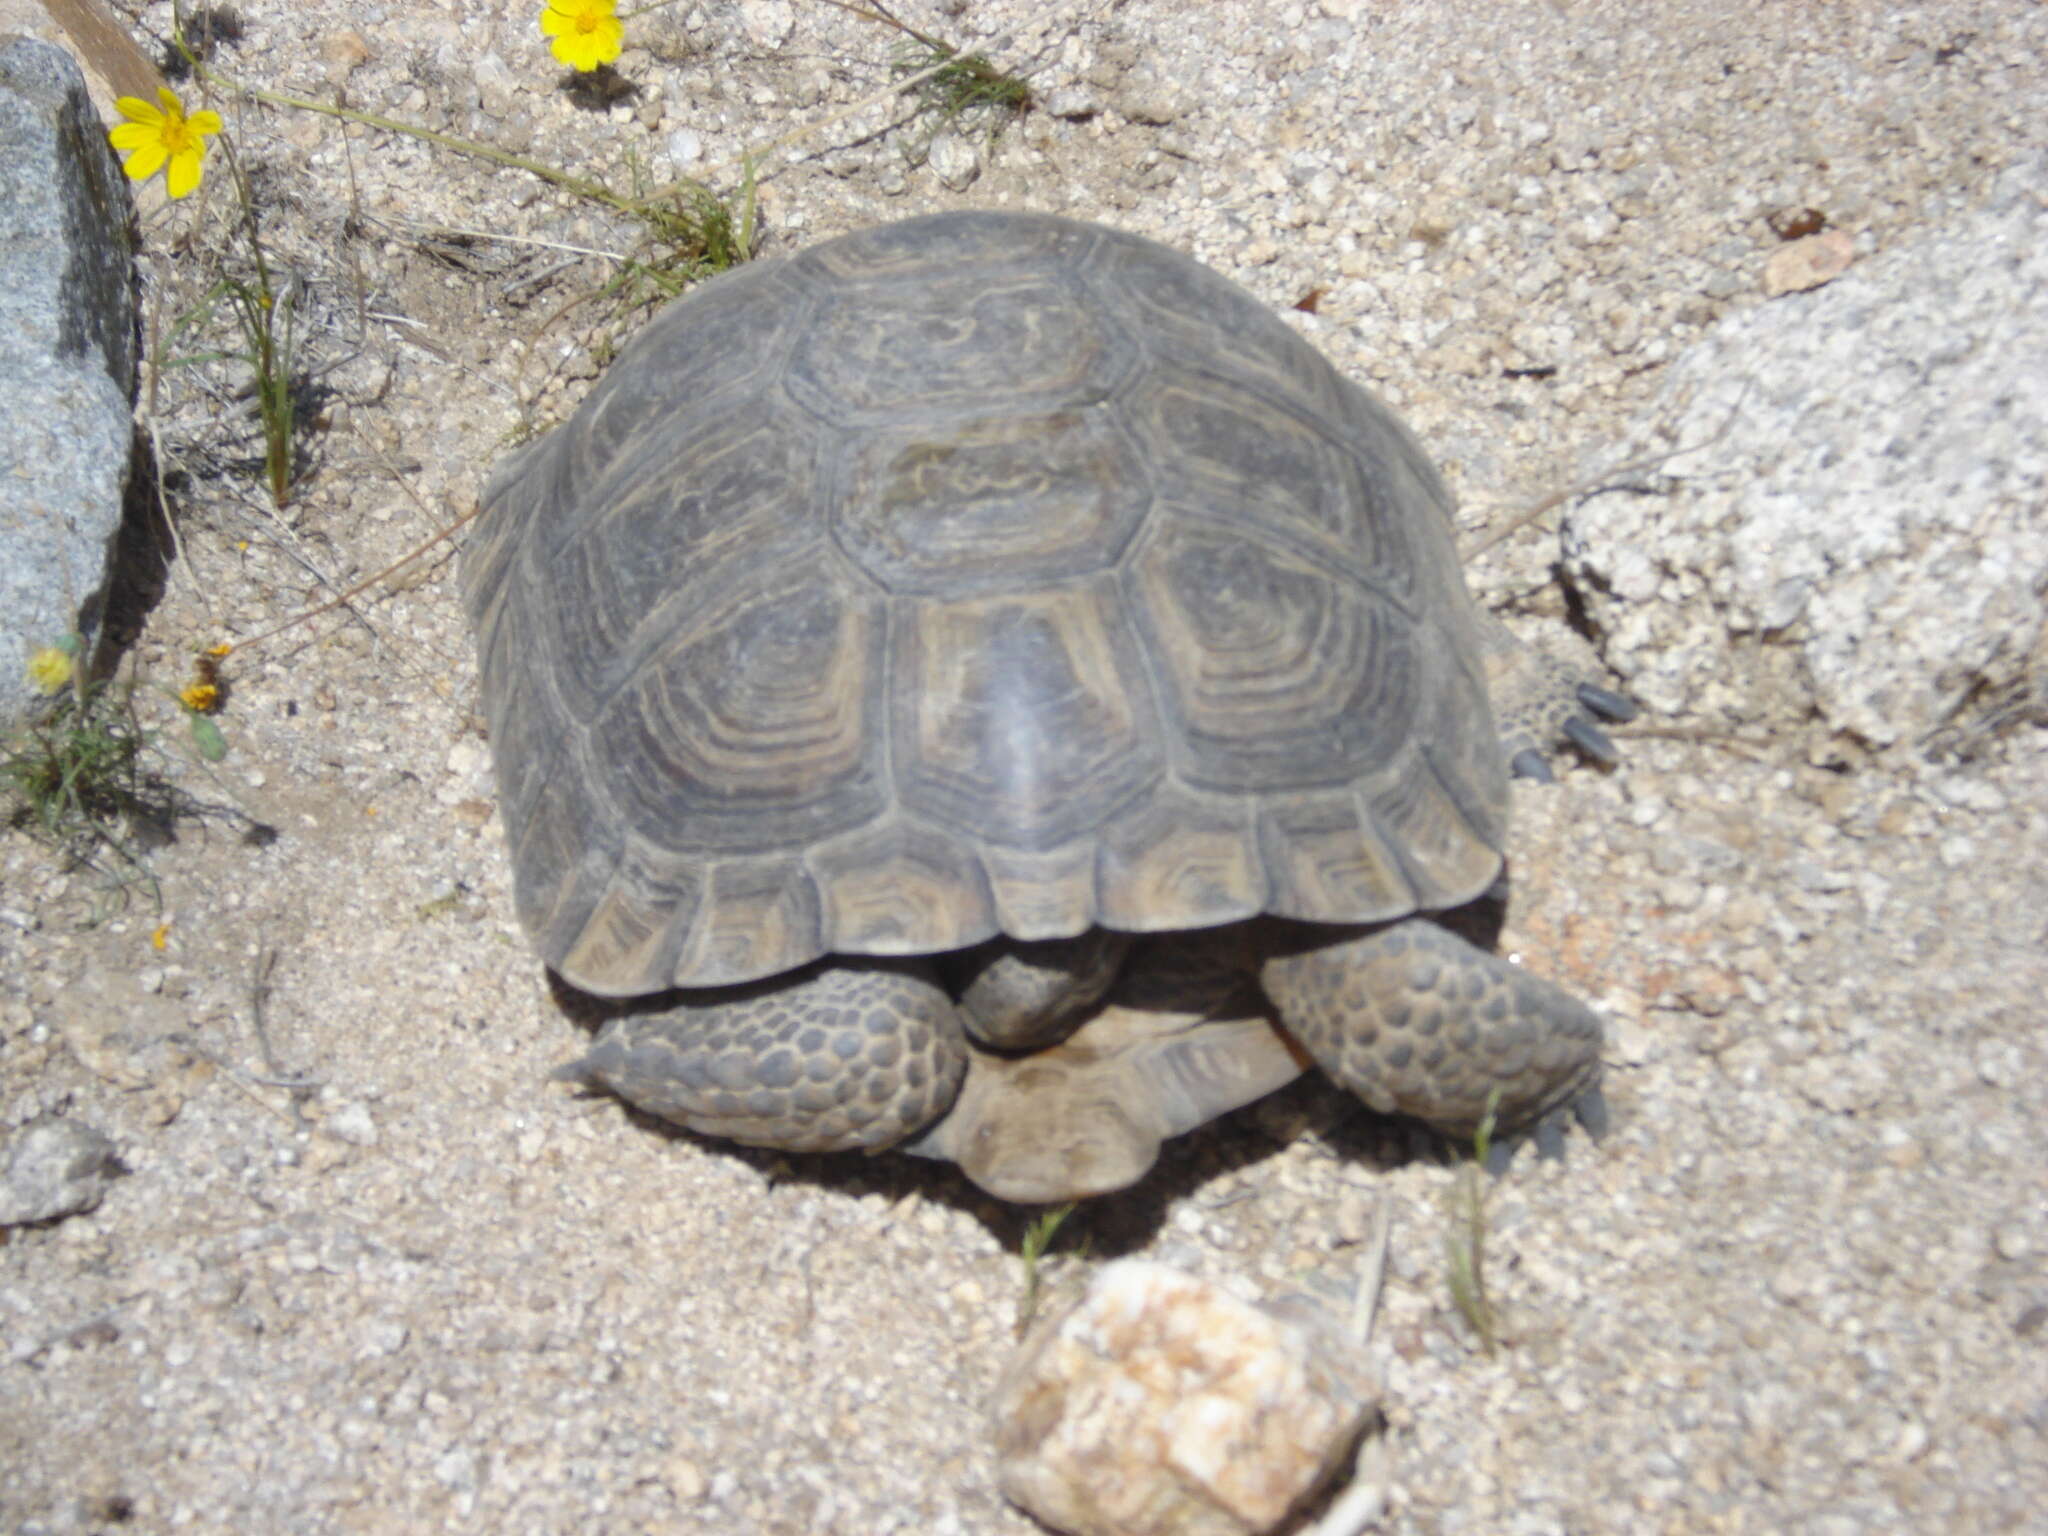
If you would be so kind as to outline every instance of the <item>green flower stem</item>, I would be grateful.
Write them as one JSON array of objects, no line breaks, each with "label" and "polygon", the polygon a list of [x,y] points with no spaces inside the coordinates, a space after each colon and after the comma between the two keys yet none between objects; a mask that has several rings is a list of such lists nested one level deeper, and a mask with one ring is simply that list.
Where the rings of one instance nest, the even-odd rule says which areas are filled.
[{"label": "green flower stem", "polygon": [[631,214],[639,212],[639,205],[598,182],[573,175],[539,161],[475,141],[471,141],[406,122],[329,103],[247,85],[202,64],[198,71],[207,83],[274,106],[316,113],[380,130],[410,136],[465,155],[523,171],[619,211]]}]

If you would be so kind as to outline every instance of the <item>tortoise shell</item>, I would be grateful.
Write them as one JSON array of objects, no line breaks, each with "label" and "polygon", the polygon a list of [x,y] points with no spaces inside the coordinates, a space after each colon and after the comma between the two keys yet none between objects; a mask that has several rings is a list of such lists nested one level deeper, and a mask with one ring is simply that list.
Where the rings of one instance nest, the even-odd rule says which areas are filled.
[{"label": "tortoise shell", "polygon": [[464,565],[521,921],[545,960],[584,990],[615,997],[768,977],[828,954],[906,955],[952,950],[988,938],[1198,928],[1265,913],[1329,922],[1375,921],[1457,904],[1484,889],[1500,868],[1507,784],[1442,483],[1409,432],[1250,295],[1195,261],[1140,237],[1052,216],[976,211],[908,219],[725,274],[663,311],[629,346],[568,422],[510,458],[494,476]]}]

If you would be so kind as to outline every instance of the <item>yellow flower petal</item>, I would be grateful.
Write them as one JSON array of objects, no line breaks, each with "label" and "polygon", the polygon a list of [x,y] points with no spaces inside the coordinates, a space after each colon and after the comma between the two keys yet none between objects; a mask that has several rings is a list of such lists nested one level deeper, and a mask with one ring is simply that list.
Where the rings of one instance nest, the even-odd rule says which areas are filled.
[{"label": "yellow flower petal", "polygon": [[191,131],[202,136],[218,135],[223,129],[223,120],[218,113],[209,109],[192,114],[186,121]]},{"label": "yellow flower petal", "polygon": [[622,51],[623,27],[615,18],[598,18],[593,26],[582,27],[557,39],[551,48],[559,60],[580,71],[586,72],[617,59]]},{"label": "yellow flower petal", "polygon": [[183,116],[182,103],[175,93],[166,87],[160,85],[157,91],[159,102],[166,117],[175,119]]},{"label": "yellow flower petal", "polygon": [[130,179],[138,182],[146,180],[163,167],[169,157],[161,142],[154,139],[137,147],[124,162],[124,171]]},{"label": "yellow flower petal", "polygon": [[138,148],[159,136],[159,130],[154,126],[138,122],[129,122],[120,124],[109,130],[109,140],[116,150],[124,153]]},{"label": "yellow flower petal", "polygon": [[142,124],[153,124],[163,122],[163,113],[155,106],[140,98],[130,96],[116,99],[116,108],[124,116]]},{"label": "yellow flower petal", "polygon": [[169,157],[169,168],[166,178],[166,189],[172,200],[181,199],[195,189],[201,181],[202,153],[198,148],[181,151]]}]

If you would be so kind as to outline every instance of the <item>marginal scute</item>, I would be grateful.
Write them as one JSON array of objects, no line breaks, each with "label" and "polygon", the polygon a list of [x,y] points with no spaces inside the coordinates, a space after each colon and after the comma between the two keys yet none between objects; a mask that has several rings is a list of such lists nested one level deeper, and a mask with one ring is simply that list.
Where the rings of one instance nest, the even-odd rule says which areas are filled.
[{"label": "marginal scute", "polygon": [[602,996],[634,996],[666,988],[675,972],[677,956],[688,930],[674,919],[697,906],[704,882],[687,862],[630,838],[610,882],[593,906],[584,926],[557,966],[561,974],[578,986]]},{"label": "marginal scute", "polygon": [[1375,823],[1392,830],[1415,893],[1415,905],[1430,909],[1449,908],[1476,897],[1494,880],[1500,868],[1501,818],[1487,815],[1482,804],[1473,802],[1468,787],[1456,784],[1431,751],[1418,750],[1406,756],[1396,772],[1385,777],[1382,788],[1361,793]]},{"label": "marginal scute", "polygon": [[1266,910],[1284,916],[1357,922],[1379,921],[1408,914],[1418,906],[1418,896],[1398,850],[1362,810],[1355,792],[1346,790],[1291,796],[1265,807],[1260,814],[1260,842],[1264,862],[1273,882]]},{"label": "marginal scute", "polygon": [[1168,784],[1135,805],[1104,829],[1101,840],[1099,922],[1135,933],[1210,926],[1254,915],[1264,909],[1271,888],[1259,849],[1251,802],[1243,797],[1209,796]]},{"label": "marginal scute", "polygon": [[966,855],[955,838],[891,817],[809,851],[805,862],[820,892],[830,949],[844,953],[900,956],[945,951],[980,941],[998,931],[993,908],[978,862]]},{"label": "marginal scute", "polygon": [[672,973],[660,983],[716,986],[796,969],[827,949],[819,894],[808,871],[794,855],[775,857],[727,860],[711,866],[702,912]]},{"label": "marginal scute", "polygon": [[[582,936],[617,867],[624,832],[607,808],[596,805],[578,776],[581,766],[566,753],[556,771],[538,787],[522,824],[507,825],[515,874],[515,906],[522,925],[548,963],[560,966]],[[592,991],[603,993],[603,976],[569,977]]]},{"label": "marginal scute", "polygon": [[983,852],[982,864],[1003,933],[1025,940],[1071,937],[1097,921],[1095,840],[1079,836],[1065,844],[1040,853],[992,846]]}]

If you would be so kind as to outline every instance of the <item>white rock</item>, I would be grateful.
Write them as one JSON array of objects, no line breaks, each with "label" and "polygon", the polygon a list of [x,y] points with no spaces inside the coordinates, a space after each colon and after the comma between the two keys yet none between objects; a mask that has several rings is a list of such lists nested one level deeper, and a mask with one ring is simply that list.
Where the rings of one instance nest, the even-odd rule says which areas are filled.
[{"label": "white rock", "polygon": [[1101,99],[1091,87],[1081,83],[1072,83],[1054,88],[1047,96],[1043,108],[1052,116],[1064,119],[1083,119],[1097,115],[1102,109]]},{"label": "white rock", "polygon": [[77,1119],[46,1117],[34,1121],[16,1135],[8,1148],[4,1173],[0,1173],[0,1225],[38,1222],[94,1210],[98,1205],[112,1179],[125,1172],[111,1141],[95,1128]]},{"label": "white rock", "polygon": [[350,1145],[361,1147],[374,1146],[378,1139],[378,1132],[373,1118],[367,1108],[360,1103],[350,1102],[339,1107],[325,1119],[323,1128],[332,1136]]},{"label": "white rock", "polygon": [[952,133],[939,133],[932,139],[927,152],[927,161],[932,171],[944,185],[953,190],[962,190],[977,178],[981,168],[979,153],[973,141],[963,135]]},{"label": "white rock", "polygon": [[1124,1260],[1107,1266],[1077,1305],[1036,1329],[998,1388],[994,1413],[1001,1485],[1007,1496],[1045,1523],[1078,1536],[1245,1536],[1273,1530],[1323,1484],[1353,1446],[1375,1402],[1376,1386],[1361,1349],[1334,1324],[1318,1327],[1236,1299],[1207,1282],[1147,1260]]},{"label": "white rock", "polygon": [[749,38],[757,45],[770,50],[779,49],[791,36],[794,26],[794,10],[790,0],[742,0],[739,10],[742,22]]},{"label": "white rock", "polygon": [[[1592,496],[1568,514],[1565,549],[1614,664],[1648,707],[1719,715],[1731,721],[1819,714],[1831,726],[1878,746],[1915,742],[1938,728],[1969,730],[1971,703],[2026,685],[2036,670],[2048,613],[2037,584],[2048,563],[2048,521],[2038,511],[2048,423],[2040,409],[2048,366],[2048,160],[2012,166],[1988,209],[1861,263],[1821,289],[1755,308],[1725,321],[1676,362],[1632,440],[1614,449],[1615,464],[1678,442],[1688,449],[1660,461],[1657,494]],[[1782,636],[1782,643],[1738,645],[1732,667],[1728,632]]]},{"label": "white rock", "polygon": [[667,137],[666,146],[669,157],[674,164],[682,166],[696,162],[703,155],[703,141],[700,133],[688,128],[678,128]]}]

